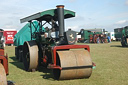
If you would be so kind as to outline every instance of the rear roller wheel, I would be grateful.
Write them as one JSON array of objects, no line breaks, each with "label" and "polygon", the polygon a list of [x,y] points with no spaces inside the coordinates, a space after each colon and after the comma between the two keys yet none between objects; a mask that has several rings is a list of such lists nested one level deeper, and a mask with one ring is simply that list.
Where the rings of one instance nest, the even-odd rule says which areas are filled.
[{"label": "rear roller wheel", "polygon": [[19,55],[18,51],[18,47],[15,47],[15,53],[16,59],[19,59],[19,56],[18,53]]},{"label": "rear roller wheel", "polygon": [[35,41],[29,41],[24,43],[23,52],[23,60],[24,66],[26,71],[35,71],[37,69],[38,63],[38,47]]},{"label": "rear roller wheel", "polygon": [[22,62],[22,57],[23,53],[21,49],[19,49],[19,61]]},{"label": "rear roller wheel", "polygon": [[[70,79],[85,78],[89,78],[91,76],[92,70],[92,63],[91,59],[90,54],[87,50],[70,50],[68,51],[57,51],[57,65],[59,65],[62,69],[63,70],[55,69],[53,70],[54,78],[58,80]],[[81,68],[82,67],[84,68]]]},{"label": "rear roller wheel", "polygon": [[0,85],[7,85],[7,82],[5,70],[2,64],[0,62]]}]

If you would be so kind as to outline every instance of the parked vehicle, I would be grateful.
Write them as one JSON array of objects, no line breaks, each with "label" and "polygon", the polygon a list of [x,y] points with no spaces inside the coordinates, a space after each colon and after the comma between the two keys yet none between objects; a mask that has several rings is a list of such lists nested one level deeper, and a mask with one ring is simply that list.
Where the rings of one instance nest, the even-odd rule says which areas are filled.
[{"label": "parked vehicle", "polygon": [[128,45],[128,26],[125,26],[122,31],[121,39],[121,43],[123,47],[127,47]]},{"label": "parked vehicle", "polygon": [[13,45],[14,43],[14,37],[17,32],[15,29],[4,29],[2,39],[3,37],[4,42],[4,46],[7,45]]},{"label": "parked vehicle", "polygon": [[5,53],[4,49],[3,42],[1,39],[3,35],[4,32],[3,29],[0,29],[0,85],[7,85],[7,80],[6,75],[10,74],[9,73],[8,68],[8,58],[7,54],[5,55],[4,51]]},{"label": "parked vehicle", "polygon": [[114,32],[116,40],[117,41],[121,41],[122,33],[123,28],[116,28],[115,30],[114,28]]},{"label": "parked vehicle", "polygon": [[111,40],[111,41],[115,41],[116,40],[115,35],[115,33],[113,32],[109,32],[107,36],[110,36]]}]

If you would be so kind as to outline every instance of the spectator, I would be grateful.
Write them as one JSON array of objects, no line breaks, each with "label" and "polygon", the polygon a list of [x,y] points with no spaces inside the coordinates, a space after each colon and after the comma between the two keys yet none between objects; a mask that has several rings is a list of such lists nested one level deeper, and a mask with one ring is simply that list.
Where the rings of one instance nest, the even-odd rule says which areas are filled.
[{"label": "spectator", "polygon": [[97,38],[97,43],[100,43],[99,36]]},{"label": "spectator", "polygon": [[111,40],[110,36],[107,36],[108,42],[109,44],[111,41]]}]

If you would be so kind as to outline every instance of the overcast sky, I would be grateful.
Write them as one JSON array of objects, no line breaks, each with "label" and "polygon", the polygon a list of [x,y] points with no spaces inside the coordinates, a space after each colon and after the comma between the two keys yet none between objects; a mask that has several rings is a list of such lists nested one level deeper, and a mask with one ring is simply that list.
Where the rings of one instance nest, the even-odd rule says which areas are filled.
[{"label": "overcast sky", "polygon": [[76,12],[76,17],[69,19],[68,19],[65,21],[66,25],[66,29],[71,28],[74,30],[79,31],[81,30],[79,29],[85,29],[100,28],[105,29],[110,32],[115,31],[112,29],[117,28],[123,27],[127,25],[128,25],[128,0],[0,0],[0,28],[7,29],[15,29],[19,30],[26,24],[21,24],[20,21],[20,19],[33,14],[46,10],[56,8],[56,5],[65,5],[65,9],[68,9]]}]

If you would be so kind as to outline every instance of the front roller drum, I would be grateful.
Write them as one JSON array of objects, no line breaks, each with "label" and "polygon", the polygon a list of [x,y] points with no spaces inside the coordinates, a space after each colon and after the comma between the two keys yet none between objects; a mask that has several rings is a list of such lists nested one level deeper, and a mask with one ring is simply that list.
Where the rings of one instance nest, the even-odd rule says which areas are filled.
[{"label": "front roller drum", "polygon": [[73,79],[85,78],[89,78],[91,76],[92,70],[92,63],[91,59],[90,54],[87,50],[69,50],[67,51],[57,51],[57,65],[59,65],[62,69],[63,70],[55,69],[53,70],[54,78],[58,80]]},{"label": "front roller drum", "polygon": [[5,70],[2,64],[0,62],[0,85],[7,85],[7,80]]},{"label": "front roller drum", "polygon": [[35,71],[37,69],[38,63],[38,47],[35,41],[29,41],[24,43],[23,52],[23,60],[24,66],[26,71]]}]

